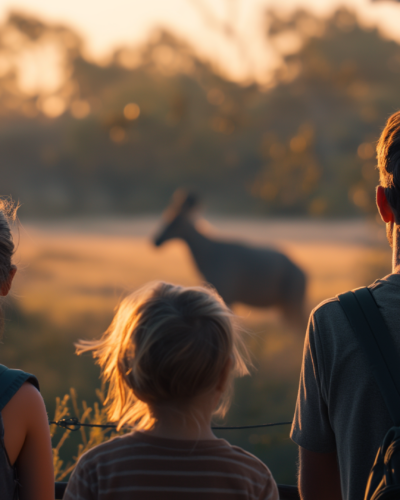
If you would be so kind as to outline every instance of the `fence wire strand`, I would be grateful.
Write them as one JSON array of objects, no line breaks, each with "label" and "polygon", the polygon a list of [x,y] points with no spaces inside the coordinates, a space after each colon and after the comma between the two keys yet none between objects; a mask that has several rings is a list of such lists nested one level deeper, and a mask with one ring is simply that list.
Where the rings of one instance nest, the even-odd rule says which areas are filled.
[{"label": "fence wire strand", "polygon": [[[116,424],[92,424],[79,422],[78,419],[73,417],[74,418],[66,418],[56,421],[49,421],[49,425],[55,425],[65,429],[72,431],[78,431],[82,427],[91,427],[95,428],[110,429],[118,427]],[[290,421],[281,422],[258,424],[254,425],[234,426],[212,426],[212,430],[236,430],[253,429],[270,427],[286,425],[290,425],[293,423]]]}]

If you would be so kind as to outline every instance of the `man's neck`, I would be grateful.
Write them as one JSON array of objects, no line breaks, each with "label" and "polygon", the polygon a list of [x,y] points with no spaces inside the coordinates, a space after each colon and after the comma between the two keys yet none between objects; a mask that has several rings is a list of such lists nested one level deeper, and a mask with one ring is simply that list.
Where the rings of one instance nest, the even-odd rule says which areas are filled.
[{"label": "man's neck", "polygon": [[400,226],[395,223],[394,224],[392,230],[393,241],[392,248],[392,273],[395,274],[400,274]]}]

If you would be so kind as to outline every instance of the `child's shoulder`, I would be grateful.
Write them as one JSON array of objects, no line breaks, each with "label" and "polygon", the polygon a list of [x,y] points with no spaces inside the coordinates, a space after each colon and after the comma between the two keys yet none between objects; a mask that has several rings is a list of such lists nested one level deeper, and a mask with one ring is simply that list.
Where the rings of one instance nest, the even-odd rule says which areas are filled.
[{"label": "child's shoulder", "polygon": [[214,451],[216,455],[230,462],[230,466],[242,471],[246,475],[251,475],[267,477],[272,477],[271,471],[268,468],[261,460],[242,448],[232,445],[223,439],[219,439],[220,446],[216,447]]},{"label": "child's shoulder", "polygon": [[271,475],[269,468],[259,459],[255,456],[249,452],[240,447],[229,444],[231,443],[226,443],[229,447],[232,454],[237,460],[242,462],[244,466],[250,467],[263,474]]},{"label": "child's shoulder", "polygon": [[94,465],[105,460],[109,460],[111,455],[121,456],[126,452],[132,449],[135,439],[134,434],[130,433],[122,436],[117,436],[94,447],[87,451],[80,457],[79,462],[80,467],[91,465]]},{"label": "child's shoulder", "polygon": [[231,463],[230,469],[240,476],[248,478],[254,484],[263,485],[265,496],[265,498],[278,500],[279,496],[276,483],[269,468],[259,459],[252,454],[237,446],[232,445],[225,441],[225,450],[223,458]]}]

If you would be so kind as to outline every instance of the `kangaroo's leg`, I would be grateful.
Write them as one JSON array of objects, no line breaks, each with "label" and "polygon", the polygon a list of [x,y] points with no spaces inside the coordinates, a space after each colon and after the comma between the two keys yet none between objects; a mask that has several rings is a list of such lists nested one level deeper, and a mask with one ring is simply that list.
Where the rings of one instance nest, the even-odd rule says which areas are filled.
[{"label": "kangaroo's leg", "polygon": [[306,309],[306,277],[302,272],[298,274],[297,279],[292,282],[287,294],[285,295],[284,302],[281,307],[284,320],[289,326],[299,332],[300,335],[304,335],[307,324],[307,319],[308,317]]},{"label": "kangaroo's leg", "polygon": [[305,305],[303,300],[299,300],[298,302],[294,303],[285,304],[282,308],[282,314],[284,322],[292,329],[299,333],[299,335],[304,335],[307,324],[307,315]]}]

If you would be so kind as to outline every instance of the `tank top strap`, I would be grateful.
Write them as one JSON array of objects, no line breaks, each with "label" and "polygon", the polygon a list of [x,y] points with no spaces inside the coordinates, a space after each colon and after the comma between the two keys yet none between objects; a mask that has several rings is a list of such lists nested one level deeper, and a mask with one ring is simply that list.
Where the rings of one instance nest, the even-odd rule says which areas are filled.
[{"label": "tank top strap", "polygon": [[37,378],[33,375],[17,369],[10,369],[3,365],[0,365],[0,413],[6,405],[26,381],[32,384],[39,390],[40,390],[39,384]]}]

